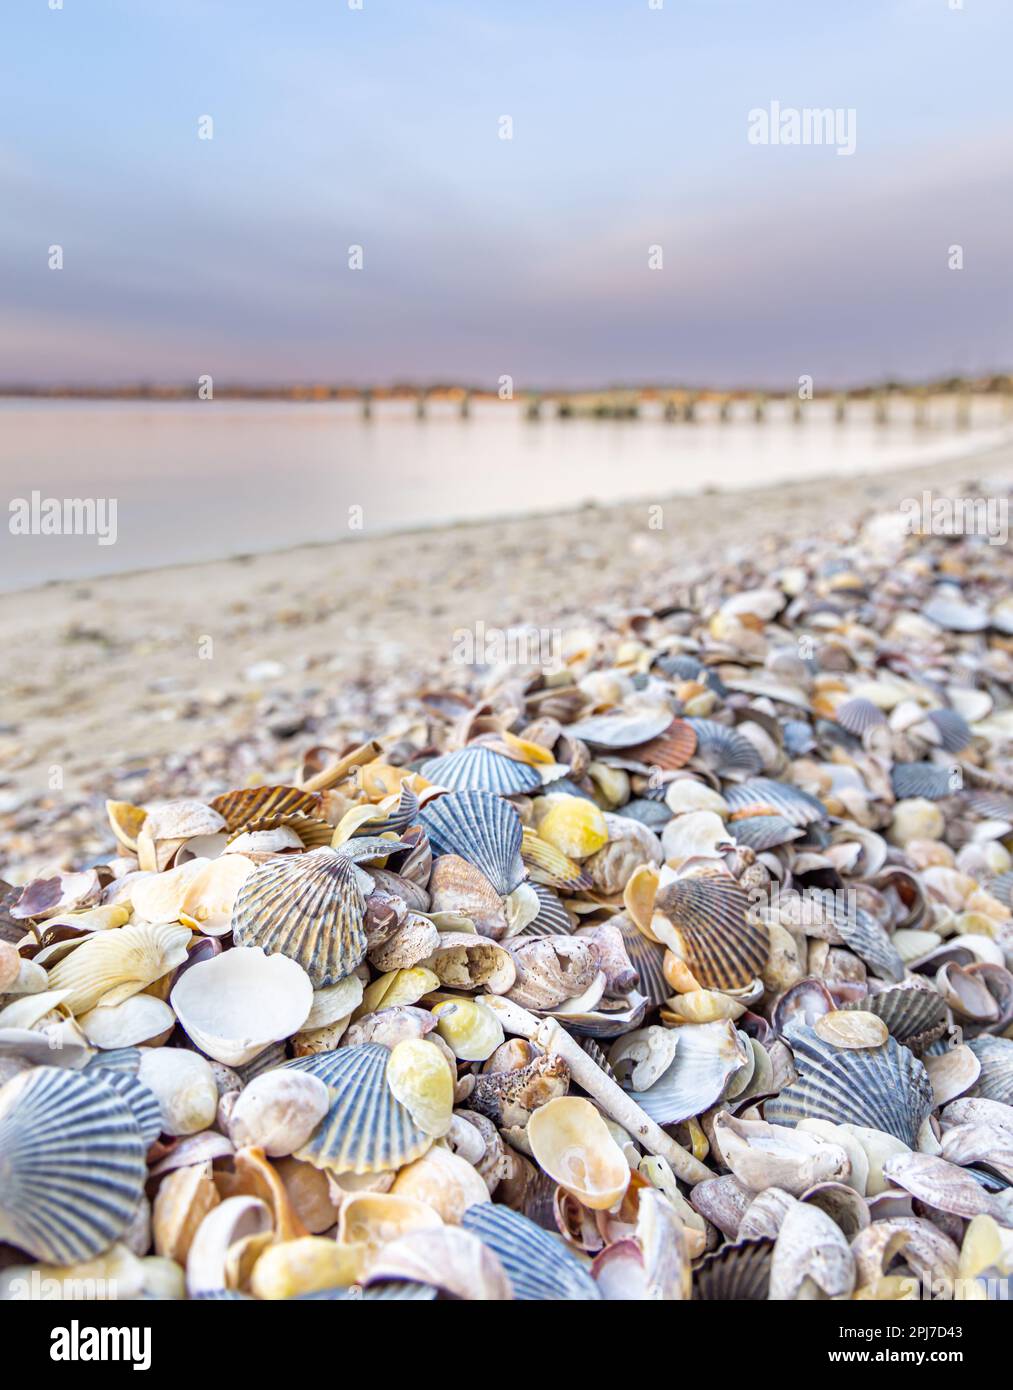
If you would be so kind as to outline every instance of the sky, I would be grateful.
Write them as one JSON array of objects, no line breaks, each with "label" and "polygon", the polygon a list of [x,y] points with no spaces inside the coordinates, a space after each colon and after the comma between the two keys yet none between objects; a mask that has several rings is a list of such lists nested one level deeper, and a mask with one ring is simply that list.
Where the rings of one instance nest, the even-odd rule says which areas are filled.
[{"label": "sky", "polygon": [[[1013,5],[997,0],[685,0],[360,0],[86,0],[4,0],[0,11],[0,383],[248,382],[465,382],[494,389],[506,374],[520,387],[643,383],[784,386],[810,374],[818,388],[891,377],[905,379],[1013,368],[1013,100],[1009,80]],[[831,145],[751,143],[751,112],[838,108],[855,136],[852,154]],[[362,247],[362,269],[349,268],[349,246]],[[213,139],[197,138],[204,116],[213,118]],[[63,269],[50,269],[52,246],[62,247]]]}]

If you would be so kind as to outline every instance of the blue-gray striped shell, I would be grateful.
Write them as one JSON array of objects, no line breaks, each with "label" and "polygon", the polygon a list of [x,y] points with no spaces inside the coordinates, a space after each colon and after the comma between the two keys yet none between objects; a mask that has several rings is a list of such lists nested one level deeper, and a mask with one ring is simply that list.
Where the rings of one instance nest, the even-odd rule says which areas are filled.
[{"label": "blue-gray striped shell", "polygon": [[961,751],[972,742],[972,733],[968,723],[958,711],[948,708],[931,709],[927,717],[935,727],[940,737],[941,746],[948,752],[956,753]]},{"label": "blue-gray striped shell", "polygon": [[438,1290],[434,1286],[408,1281],[382,1281],[364,1287],[358,1285],[328,1289],[295,1295],[295,1301],[432,1301],[436,1299]]},{"label": "blue-gray striped shell", "polygon": [[571,935],[574,929],[573,924],[558,894],[548,886],[532,881],[531,887],[539,900],[539,911],[535,917],[517,936],[517,940],[554,935]]},{"label": "blue-gray striped shell", "polygon": [[365,912],[365,895],[350,856],[325,846],[302,854],[280,857],[258,867],[243,883],[233,912],[232,927],[236,944],[262,947],[267,954],[282,953],[304,967],[316,990],[336,983],[348,976],[364,958],[367,943],[363,920]]},{"label": "blue-gray striped shell", "polygon": [[286,1067],[310,1072],[324,1081],[331,1093],[331,1107],[306,1144],[294,1156],[333,1173],[367,1174],[397,1169],[423,1155],[431,1146],[434,1139],[419,1128],[406,1108],[392,1095],[385,1078],[390,1051],[381,1045],[368,1042],[287,1062]]},{"label": "blue-gray striped shell", "polygon": [[919,1056],[946,1032],[948,1013],[945,1000],[933,989],[896,988],[869,995],[860,1000],[843,1004],[842,1008],[872,1012],[882,1019],[892,1037]]},{"label": "blue-gray striped shell", "polygon": [[860,906],[848,902],[842,911],[832,910],[830,916],[833,926],[844,943],[871,968],[878,977],[898,982],[904,978],[905,966],[888,933],[870,913]]},{"label": "blue-gray striped shell", "polygon": [[932,801],[944,799],[954,792],[951,768],[930,762],[896,763],[891,770],[891,782],[894,795],[898,800],[920,798]]},{"label": "blue-gray striped shell", "polygon": [[525,877],[525,868],[521,857],[522,825],[516,809],[500,795],[477,789],[447,793],[428,803],[420,817],[435,855],[454,854],[478,867],[500,895],[505,896],[514,890]]},{"label": "blue-gray striped shell", "polygon": [[461,1221],[462,1227],[476,1236],[497,1255],[511,1282],[516,1300],[523,1301],[593,1301],[602,1299],[597,1285],[586,1270],[561,1242],[523,1215],[507,1207],[490,1202],[474,1204],[466,1210]]},{"label": "blue-gray striped shell", "polygon": [[535,768],[482,745],[468,745],[462,748],[428,760],[421,765],[421,774],[429,781],[448,790],[483,790],[505,796],[532,791],[542,785],[540,775]]},{"label": "blue-gray striped shell", "polygon": [[665,979],[663,971],[665,947],[648,940],[631,919],[623,913],[612,920],[622,934],[627,953],[639,977],[639,989],[647,998],[649,1008],[659,1007],[674,993],[673,989]]},{"label": "blue-gray striped shell", "polygon": [[41,1066],[16,1077],[0,1091],[0,1237],[44,1262],[61,1264],[90,1259],[119,1239],[132,1223],[143,1192],[146,1175],[145,1145],[130,1105],[112,1087],[83,1073]]},{"label": "blue-gray striped shell", "polygon": [[762,769],[762,760],[758,751],[750,741],[733,729],[716,721],[704,718],[692,717],[686,720],[696,734],[698,739],[696,758],[707,767],[722,776],[737,774],[747,776],[758,774]]},{"label": "blue-gray striped shell", "polygon": [[733,816],[760,816],[779,815],[796,827],[802,828],[828,819],[827,809],[816,797],[796,786],[765,777],[753,777],[737,785],[728,786],[723,794]]},{"label": "blue-gray striped shell", "polygon": [[860,737],[870,729],[887,724],[886,717],[882,710],[870,700],[860,697],[845,700],[837,709],[835,718],[840,726],[856,737]]},{"label": "blue-gray striped shell", "polygon": [[768,1297],[770,1269],[774,1240],[768,1237],[758,1237],[728,1243],[701,1259],[694,1272],[694,1298],[703,1301],[766,1301]]},{"label": "blue-gray striped shell", "polygon": [[106,1085],[119,1094],[129,1107],[137,1123],[146,1151],[161,1134],[162,1124],[161,1109],[157,1098],[150,1088],[126,1071],[111,1069],[91,1069],[87,1075],[97,1083]]},{"label": "blue-gray striped shell", "polygon": [[932,1086],[924,1065],[891,1037],[879,1048],[839,1049],[819,1038],[811,1028],[792,1024],[785,1033],[800,1074],[798,1079],[764,1104],[764,1117],[768,1122],[791,1126],[806,1118],[825,1120],[837,1124],[851,1123],[891,1134],[913,1149],[917,1143],[919,1130],[934,1106]]},{"label": "blue-gray striped shell", "polygon": [[729,827],[737,842],[748,847],[756,852],[762,852],[785,844],[802,837],[804,832],[780,814],[746,816],[729,820]]},{"label": "blue-gray striped shell", "polygon": [[136,1047],[126,1047],[100,1051],[91,1056],[83,1069],[87,1071],[114,1070],[136,1076],[139,1070],[141,1059],[140,1049]]},{"label": "blue-gray striped shell", "polygon": [[419,822],[419,798],[405,780],[401,784],[399,798],[397,804],[385,812],[378,808],[375,816],[361,825],[355,830],[352,838],[367,836],[375,836],[391,832],[399,836],[411,826]]},{"label": "blue-gray striped shell", "polygon": [[981,1065],[981,1072],[972,1093],[976,1096],[1000,1102],[1007,1105],[1013,1105],[1013,1040],[989,1035],[983,1035],[972,1039],[968,1043]]},{"label": "blue-gray striped shell", "polygon": [[674,1058],[658,1079],[643,1090],[635,1090],[632,1081],[637,1069],[631,1050],[635,1040],[620,1039],[608,1055],[619,1082],[637,1104],[659,1125],[675,1124],[703,1113],[721,1099],[733,1077],[747,1068],[752,1071],[754,1059],[748,1039],[726,1020],[675,1029]]}]

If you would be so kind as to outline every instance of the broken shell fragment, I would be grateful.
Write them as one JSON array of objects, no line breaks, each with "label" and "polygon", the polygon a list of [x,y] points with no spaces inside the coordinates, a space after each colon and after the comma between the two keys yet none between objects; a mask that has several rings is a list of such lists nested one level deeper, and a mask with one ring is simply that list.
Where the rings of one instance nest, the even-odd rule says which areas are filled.
[{"label": "broken shell fragment", "polygon": [[527,1127],[527,1136],[534,1156],[541,1167],[584,1205],[596,1210],[603,1210],[612,1206],[623,1196],[630,1181],[629,1165],[598,1111],[588,1101],[574,1097],[554,1098],[532,1114]]}]

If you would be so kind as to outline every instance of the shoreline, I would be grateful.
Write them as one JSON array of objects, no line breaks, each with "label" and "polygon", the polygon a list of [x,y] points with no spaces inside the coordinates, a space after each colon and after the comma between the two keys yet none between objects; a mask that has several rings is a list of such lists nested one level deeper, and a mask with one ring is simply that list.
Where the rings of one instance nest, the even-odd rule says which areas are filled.
[{"label": "shoreline", "polygon": [[751,556],[805,544],[828,547],[861,514],[890,511],[927,488],[952,492],[989,478],[1013,482],[1013,443],[924,465],[723,492],[696,493],[361,536],[247,556],[53,583],[0,595],[0,627],[8,657],[0,683],[0,872],[11,879],[100,853],[106,844],[98,832],[103,797],[142,801],[227,789],[260,778],[289,779],[300,753],[317,743],[349,743],[408,724],[425,685],[464,689],[476,679],[472,668],[454,664],[454,632],[463,628],[503,629],[522,623],[562,630],[597,628],[639,604],[662,603],[718,566],[748,567]]}]

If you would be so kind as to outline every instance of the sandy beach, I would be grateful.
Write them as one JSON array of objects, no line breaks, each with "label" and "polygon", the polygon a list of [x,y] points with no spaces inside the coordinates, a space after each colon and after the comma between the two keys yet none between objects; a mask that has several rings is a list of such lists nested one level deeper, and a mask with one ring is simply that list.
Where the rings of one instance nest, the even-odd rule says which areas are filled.
[{"label": "sandy beach", "polygon": [[0,684],[0,821],[4,876],[18,883],[46,866],[74,864],[109,847],[99,827],[104,796],[143,802],[178,794],[202,795],[266,778],[289,779],[302,751],[320,742],[337,746],[409,727],[417,693],[428,686],[468,690],[477,673],[454,659],[456,631],[483,622],[486,631],[522,623],[562,631],[608,622],[639,603],[670,602],[716,564],[748,564],[751,556],[813,543],[831,546],[863,514],[892,511],[924,490],[968,496],[1007,486],[1013,476],[1013,446],[962,459],[859,478],[812,480],[797,485],[636,503],[362,538],[252,557],[54,584],[0,598],[0,627],[8,657]]}]

